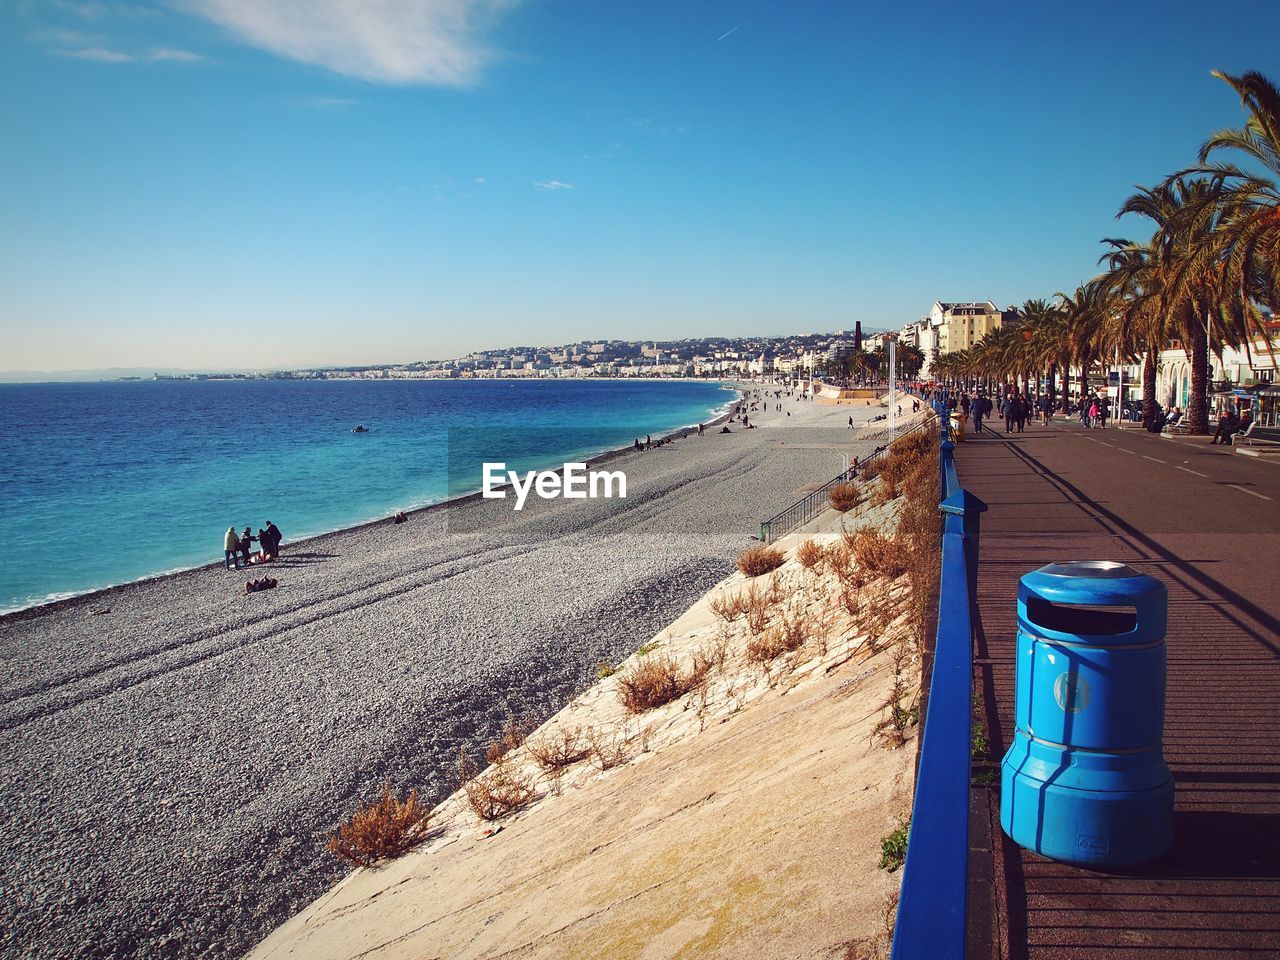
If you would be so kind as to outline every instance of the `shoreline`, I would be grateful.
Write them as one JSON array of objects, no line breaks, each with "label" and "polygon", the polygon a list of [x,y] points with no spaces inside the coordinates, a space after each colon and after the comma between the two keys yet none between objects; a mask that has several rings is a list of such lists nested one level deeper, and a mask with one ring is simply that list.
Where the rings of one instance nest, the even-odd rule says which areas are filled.
[{"label": "shoreline", "polygon": [[[133,579],[77,591],[58,594],[29,605],[0,611],[0,628],[11,622],[23,620],[97,597],[106,597],[168,580],[197,571],[217,569],[224,561],[215,561],[172,568]],[[313,533],[308,533],[287,542],[291,549],[311,544],[328,537],[361,531],[387,522],[398,509],[393,507],[388,515]],[[410,517],[453,508],[480,499],[482,493],[478,490],[447,496],[437,501],[399,510]],[[724,423],[730,415],[731,409],[745,394],[745,387],[732,381],[724,381],[719,383],[724,390],[738,393],[738,399],[729,401],[709,411],[715,418],[704,422],[708,427]],[[635,451],[632,445],[627,444],[589,455],[584,461],[589,468]],[[685,423],[660,436],[660,440],[673,438],[691,426]],[[625,379],[643,382],[656,378],[574,378],[579,379],[612,380]],[[664,378],[673,380],[682,379],[686,382],[708,382],[691,378]],[[268,565],[238,568],[268,570]]]}]

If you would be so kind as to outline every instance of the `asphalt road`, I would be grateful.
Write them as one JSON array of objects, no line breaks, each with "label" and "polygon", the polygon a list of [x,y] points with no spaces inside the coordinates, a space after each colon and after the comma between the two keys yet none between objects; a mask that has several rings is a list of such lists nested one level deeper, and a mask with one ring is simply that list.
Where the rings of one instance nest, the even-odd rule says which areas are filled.
[{"label": "asphalt road", "polygon": [[1035,960],[1078,958],[1189,960],[1195,958],[1280,956],[1280,649],[1280,463],[1247,457],[1202,438],[1167,439],[1135,429],[1084,430],[1073,422],[1028,427],[1024,434],[971,436],[956,449],[961,482],[991,507],[983,519],[979,587],[980,622],[974,663],[996,768],[1012,737],[1016,585],[1020,575],[1055,560],[1118,559],[1163,580],[1170,590],[1165,755],[1177,783],[1174,849],[1163,860],[1136,870],[1109,874],[1063,866],[1021,850],[999,832],[997,790],[974,789],[970,955]]}]

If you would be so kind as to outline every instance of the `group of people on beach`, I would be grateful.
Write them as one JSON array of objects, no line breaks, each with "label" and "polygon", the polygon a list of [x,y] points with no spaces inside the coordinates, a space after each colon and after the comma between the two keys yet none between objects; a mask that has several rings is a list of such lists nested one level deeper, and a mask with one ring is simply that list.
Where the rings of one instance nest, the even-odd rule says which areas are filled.
[{"label": "group of people on beach", "polygon": [[[241,534],[237,534],[234,524],[229,527],[224,536],[224,570],[237,569],[255,563],[265,563],[275,559],[279,555],[282,535],[274,523],[267,519],[265,528],[259,528],[255,537],[251,532],[251,528],[246,526]],[[254,542],[259,544],[260,549],[256,553],[251,549]]]}]

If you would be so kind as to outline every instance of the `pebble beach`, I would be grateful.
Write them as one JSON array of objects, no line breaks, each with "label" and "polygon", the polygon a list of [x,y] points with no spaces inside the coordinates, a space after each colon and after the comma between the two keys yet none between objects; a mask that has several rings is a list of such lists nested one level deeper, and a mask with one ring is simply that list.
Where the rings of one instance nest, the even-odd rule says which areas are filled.
[{"label": "pebble beach", "polygon": [[0,725],[6,761],[0,774],[1,815],[11,848],[3,864],[0,955],[37,957],[224,957],[240,955],[345,872],[323,846],[338,821],[387,782],[435,798],[452,792],[459,747],[475,752],[509,718],[545,719],[595,680],[600,662],[616,663],[681,614],[724,576],[767,518],[884,441],[881,424],[850,431],[846,420],[866,421],[878,408],[823,405],[782,397],[782,409],[750,415],[760,429],[711,430],[649,450],[615,455],[606,467],[627,473],[627,499],[535,501],[517,515],[508,501],[472,499],[411,514],[407,523],[382,522],[291,544],[269,569],[280,588],[246,596],[246,574],[212,566],[116,588],[0,618],[4,670]]}]

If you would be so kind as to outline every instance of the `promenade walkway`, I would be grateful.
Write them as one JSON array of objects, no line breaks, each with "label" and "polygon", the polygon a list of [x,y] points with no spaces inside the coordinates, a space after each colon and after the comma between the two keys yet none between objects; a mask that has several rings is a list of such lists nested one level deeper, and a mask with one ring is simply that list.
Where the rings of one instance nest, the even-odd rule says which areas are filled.
[{"label": "promenade walkway", "polygon": [[[1184,960],[1226,957],[1280,957],[1280,464],[1245,457],[1200,438],[1171,441],[1136,430],[1089,431],[1061,421],[1049,427],[1029,426],[1024,434],[972,436],[955,451],[962,483],[991,506],[983,521],[979,589],[980,616],[975,661],[982,712],[997,773],[997,788],[973,788],[970,957],[1033,960],[1092,958],[1096,960]],[[1162,579],[1170,590],[1165,754],[1177,783],[1174,850],[1164,859],[1139,870],[1111,875],[1059,865],[1020,850],[1002,835],[998,821],[998,764],[1012,737],[1016,585],[1020,575],[1053,560],[1116,559]]]}]

